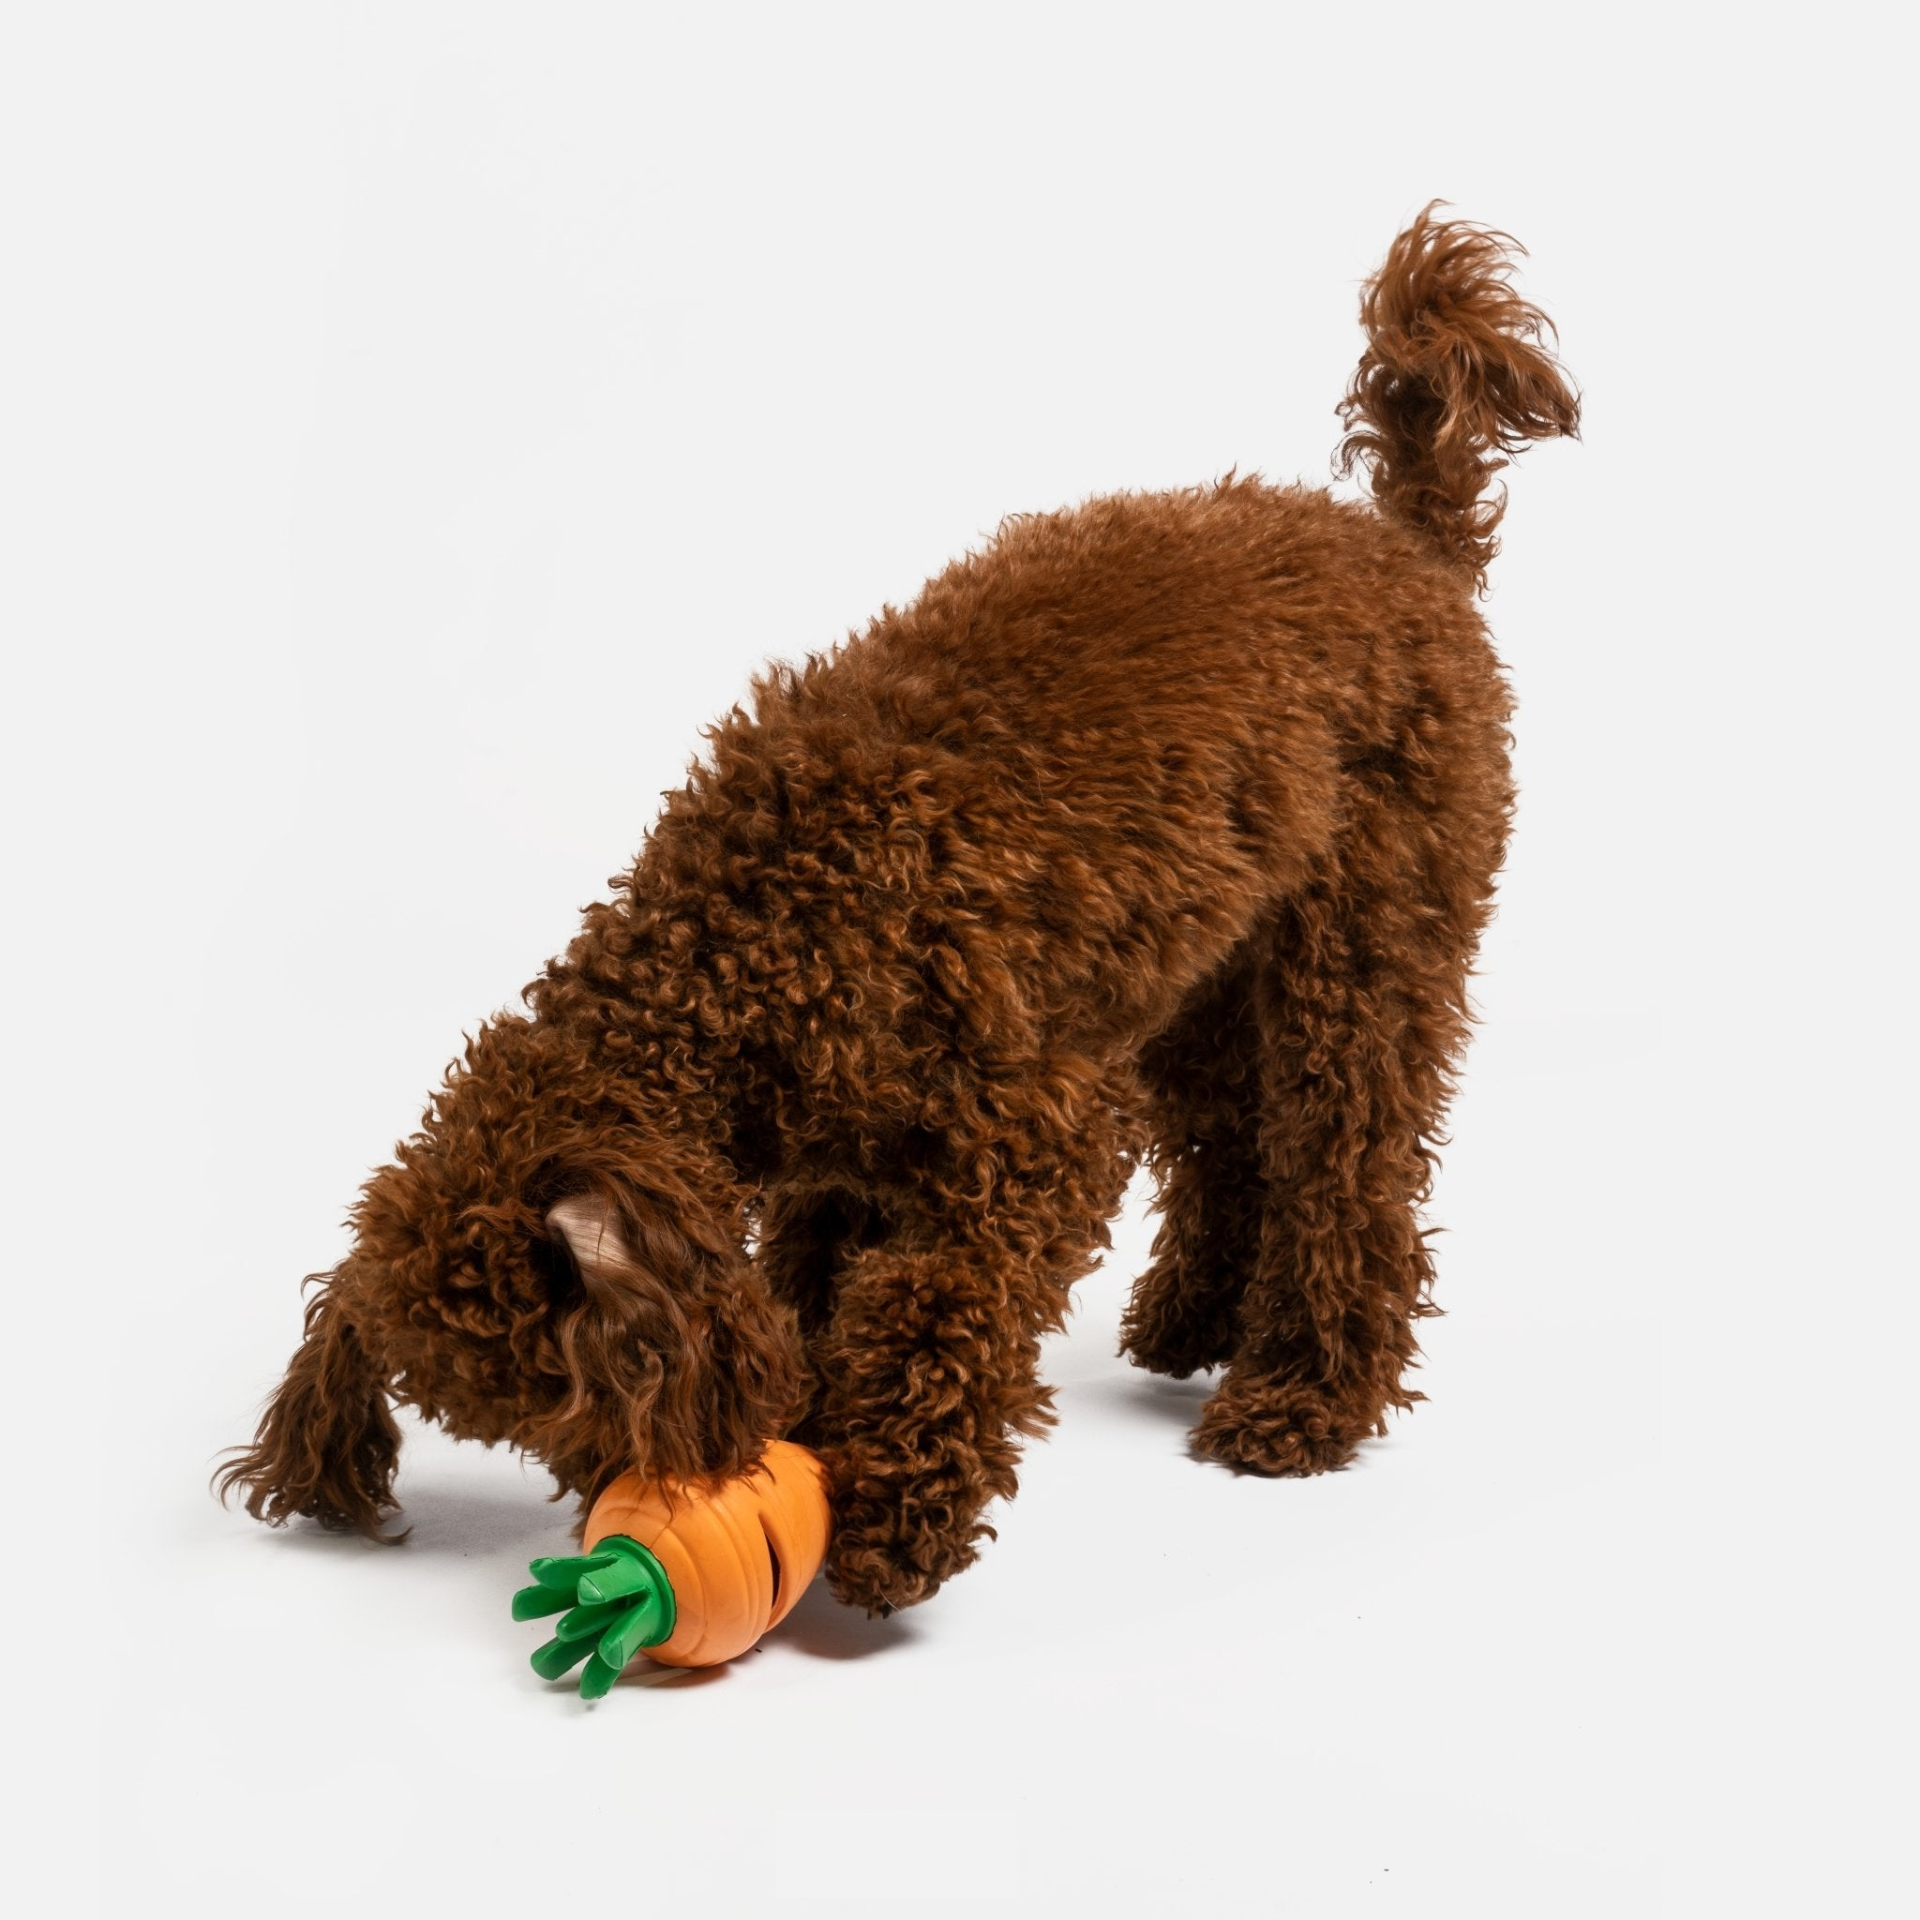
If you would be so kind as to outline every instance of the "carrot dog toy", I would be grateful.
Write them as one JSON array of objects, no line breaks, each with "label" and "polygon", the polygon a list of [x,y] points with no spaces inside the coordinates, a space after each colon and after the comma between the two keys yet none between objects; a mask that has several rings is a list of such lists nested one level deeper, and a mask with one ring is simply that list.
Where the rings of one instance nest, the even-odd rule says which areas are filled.
[{"label": "carrot dog toy", "polygon": [[831,1527],[824,1470],[818,1456],[797,1444],[779,1440],[748,1471],[711,1490],[624,1473],[600,1495],[587,1517],[581,1555],[537,1559],[529,1567],[536,1583],[515,1593],[511,1612],[517,1621],[560,1614],[554,1637],[536,1651],[530,1663],[543,1679],[558,1679],[585,1660],[579,1686],[583,1699],[602,1697],[640,1651],[661,1664],[684,1667],[717,1666],[749,1650],[790,1611],[824,1562]]}]

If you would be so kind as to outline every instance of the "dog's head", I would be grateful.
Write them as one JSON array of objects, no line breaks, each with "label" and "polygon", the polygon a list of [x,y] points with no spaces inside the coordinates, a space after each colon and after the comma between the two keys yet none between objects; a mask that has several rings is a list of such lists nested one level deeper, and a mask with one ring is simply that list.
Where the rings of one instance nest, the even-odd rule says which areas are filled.
[{"label": "dog's head", "polygon": [[428,1114],[426,1125],[367,1186],[355,1215],[356,1247],[338,1276],[340,1297],[394,1392],[460,1436],[511,1444],[545,1461],[565,1488],[590,1493],[629,1467],[657,1476],[713,1480],[740,1472],[790,1426],[804,1399],[803,1359],[792,1315],[769,1297],[746,1252],[744,1211],[728,1171],[695,1142],[544,1090],[551,1080],[524,1065],[537,1037],[523,1023],[503,1024],[482,1037]]},{"label": "dog's head", "polygon": [[590,1489],[631,1465],[651,1475],[693,1479],[727,1478],[749,1467],[770,1440],[784,1434],[803,1397],[802,1365],[792,1316],[770,1299],[746,1254],[738,1226],[684,1190],[667,1192],[658,1169],[649,1177],[600,1176],[552,1201],[544,1216],[558,1280],[553,1339],[565,1372],[565,1396],[533,1421],[523,1444],[546,1461],[563,1484]]}]

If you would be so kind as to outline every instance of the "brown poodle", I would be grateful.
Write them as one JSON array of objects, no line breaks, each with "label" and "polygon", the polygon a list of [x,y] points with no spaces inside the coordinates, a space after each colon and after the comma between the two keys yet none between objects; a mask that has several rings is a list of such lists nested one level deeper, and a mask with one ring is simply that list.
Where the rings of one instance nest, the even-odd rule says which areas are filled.
[{"label": "brown poodle", "polygon": [[354,1248],[309,1302],[305,1338],[249,1449],[223,1473],[255,1516],[380,1533],[398,1453],[390,1396],[463,1436],[522,1448],[585,1498],[621,1470],[729,1477],[783,1433],[820,1448],[833,1475],[832,1590],[875,1612],[920,1601],[976,1557],[989,1502],[1013,1494],[1020,1443],[1052,1418],[1035,1364],[1141,1158],[1157,1174],[1162,1228],[1123,1325],[1127,1353],[1172,1376],[1225,1366],[1194,1435],[1201,1453],[1277,1475],[1334,1469],[1418,1395],[1405,1383],[1432,1271],[1417,1213],[1467,1019],[1463,989],[1509,829],[1508,690],[1476,606],[1502,510],[1490,476],[1530,439],[1576,432],[1579,404],[1548,350],[1546,321],[1512,290],[1507,238],[1428,211],[1400,236],[1361,300],[1368,344],[1344,406],[1343,464],[1370,476],[1373,504],[1245,479],[1021,518],[833,653],[771,672],[721,723],[636,864],[513,1013],[487,1026],[354,1210]]}]

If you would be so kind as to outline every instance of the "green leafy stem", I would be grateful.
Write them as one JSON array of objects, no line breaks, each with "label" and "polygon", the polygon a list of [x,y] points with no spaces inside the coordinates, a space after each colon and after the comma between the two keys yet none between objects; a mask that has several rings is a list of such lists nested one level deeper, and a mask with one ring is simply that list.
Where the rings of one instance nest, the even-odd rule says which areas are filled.
[{"label": "green leafy stem", "polygon": [[536,1559],[528,1567],[536,1584],[517,1591],[512,1600],[512,1618],[524,1621],[560,1614],[553,1637],[531,1656],[531,1666],[543,1679],[557,1680],[585,1661],[579,1684],[580,1696],[591,1701],[604,1695],[640,1649],[666,1642],[675,1630],[676,1606],[669,1576],[656,1555],[630,1537],[612,1534],[585,1555]]}]

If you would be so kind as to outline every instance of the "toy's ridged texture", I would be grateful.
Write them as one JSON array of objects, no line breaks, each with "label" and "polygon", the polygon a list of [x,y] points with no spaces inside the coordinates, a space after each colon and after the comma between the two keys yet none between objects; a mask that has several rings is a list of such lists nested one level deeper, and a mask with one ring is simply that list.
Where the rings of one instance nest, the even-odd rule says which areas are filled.
[{"label": "toy's ridged texture", "polygon": [[533,1562],[536,1585],[515,1595],[514,1618],[525,1620],[563,1612],[554,1639],[537,1650],[531,1663],[542,1678],[557,1679],[585,1661],[579,1690],[589,1699],[604,1694],[639,1650],[663,1665],[690,1667],[716,1666],[747,1651],[786,1616],[823,1565],[831,1531],[825,1468],[809,1449],[783,1441],[773,1443],[751,1470],[710,1490],[626,1473],[605,1489],[587,1518],[582,1555]]},{"label": "toy's ridged texture", "polygon": [[646,1651],[655,1662],[685,1667],[717,1665],[746,1651],[786,1615],[824,1563],[830,1528],[826,1482],[820,1460],[803,1446],[774,1442],[755,1469],[712,1492],[655,1482],[631,1472],[612,1483],[596,1502],[588,1518],[584,1543],[589,1553],[611,1535],[633,1539],[657,1556],[672,1583],[677,1612],[672,1638]]}]

